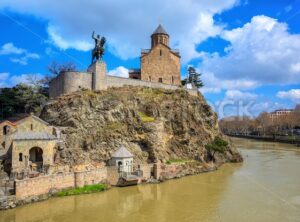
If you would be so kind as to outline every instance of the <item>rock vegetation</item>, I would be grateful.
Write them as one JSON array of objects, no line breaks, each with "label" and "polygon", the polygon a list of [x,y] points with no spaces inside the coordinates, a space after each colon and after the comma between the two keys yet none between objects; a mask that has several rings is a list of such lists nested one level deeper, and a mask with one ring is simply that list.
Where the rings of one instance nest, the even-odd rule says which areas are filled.
[{"label": "rock vegetation", "polygon": [[242,157],[226,137],[222,135],[219,129],[217,117],[215,113],[207,103],[201,94],[194,96],[190,95],[184,90],[170,90],[128,86],[120,88],[111,88],[106,91],[95,91],[84,90],[72,94],[59,97],[49,102],[42,111],[41,118],[53,125],[61,127],[65,143],[58,145],[54,163],[72,166],[80,164],[104,164],[108,162],[112,153],[122,145],[126,146],[135,156],[134,163],[139,164],[157,162],[165,163],[171,159],[197,160],[203,163],[211,160],[211,154],[204,146],[213,142],[216,137],[221,138],[229,142],[223,152],[214,154],[214,160],[218,163],[242,161]]}]

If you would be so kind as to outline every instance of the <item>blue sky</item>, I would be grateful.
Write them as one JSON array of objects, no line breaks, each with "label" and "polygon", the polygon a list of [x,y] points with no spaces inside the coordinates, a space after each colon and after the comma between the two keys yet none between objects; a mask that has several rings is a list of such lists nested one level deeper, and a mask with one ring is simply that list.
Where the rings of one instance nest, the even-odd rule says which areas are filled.
[{"label": "blue sky", "polygon": [[171,36],[171,46],[180,50],[182,57],[182,77],[184,77],[188,65],[193,65],[202,75],[205,86],[201,91],[220,116],[243,114],[250,115],[256,115],[263,111],[269,111],[280,108],[293,108],[300,100],[300,0],[179,0],[175,2],[171,0],[144,2],[137,0],[118,0],[106,1],[100,0],[78,1],[70,1],[44,0],[38,3],[34,0],[0,0],[0,25],[1,29],[0,42],[0,87],[12,86],[26,80],[27,75],[35,75],[40,78],[48,73],[47,66],[54,60],[58,62],[75,62],[79,70],[85,70],[90,63],[90,50],[93,45],[91,34],[93,30],[107,38],[107,47],[104,59],[111,75],[126,76],[129,68],[139,67],[139,56],[141,48],[150,48],[150,35],[160,22]]}]

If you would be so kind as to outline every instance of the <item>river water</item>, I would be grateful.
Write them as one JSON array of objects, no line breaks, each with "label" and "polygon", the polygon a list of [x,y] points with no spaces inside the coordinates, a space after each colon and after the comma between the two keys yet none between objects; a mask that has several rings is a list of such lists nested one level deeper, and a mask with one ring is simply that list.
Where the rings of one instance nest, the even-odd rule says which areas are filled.
[{"label": "river water", "polygon": [[215,172],[197,175],[169,181],[159,184],[152,184],[121,188],[114,188],[106,192],[101,193],[50,199],[46,201],[24,206],[11,210],[0,212],[0,222],[82,222],[105,221],[110,222],[115,221],[148,222],[152,221],[161,222],[192,222],[205,221],[218,222],[222,221],[229,222],[265,222],[300,221],[300,150],[291,145],[240,139],[233,139],[236,145],[242,153],[245,159],[244,164],[226,164]]}]

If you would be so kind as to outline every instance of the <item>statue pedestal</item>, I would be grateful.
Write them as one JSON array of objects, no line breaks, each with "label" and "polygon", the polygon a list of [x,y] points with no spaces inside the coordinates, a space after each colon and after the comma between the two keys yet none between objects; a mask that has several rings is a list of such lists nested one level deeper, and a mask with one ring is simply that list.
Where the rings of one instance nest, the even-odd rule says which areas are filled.
[{"label": "statue pedestal", "polygon": [[101,61],[98,60],[90,65],[87,72],[92,73],[92,90],[106,90],[107,88],[107,77],[106,79],[107,73],[106,64],[105,62],[101,60]]}]

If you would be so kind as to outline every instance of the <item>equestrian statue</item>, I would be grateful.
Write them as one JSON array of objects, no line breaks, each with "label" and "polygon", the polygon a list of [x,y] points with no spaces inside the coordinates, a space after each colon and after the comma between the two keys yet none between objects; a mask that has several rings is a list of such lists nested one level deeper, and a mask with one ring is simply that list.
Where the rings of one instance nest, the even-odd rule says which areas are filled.
[{"label": "equestrian statue", "polygon": [[94,60],[96,61],[101,60],[105,50],[104,45],[106,41],[105,37],[100,38],[100,35],[95,36],[95,32],[93,32],[92,35],[92,37],[95,41],[95,46],[93,50],[92,51],[92,62],[93,64]]}]

